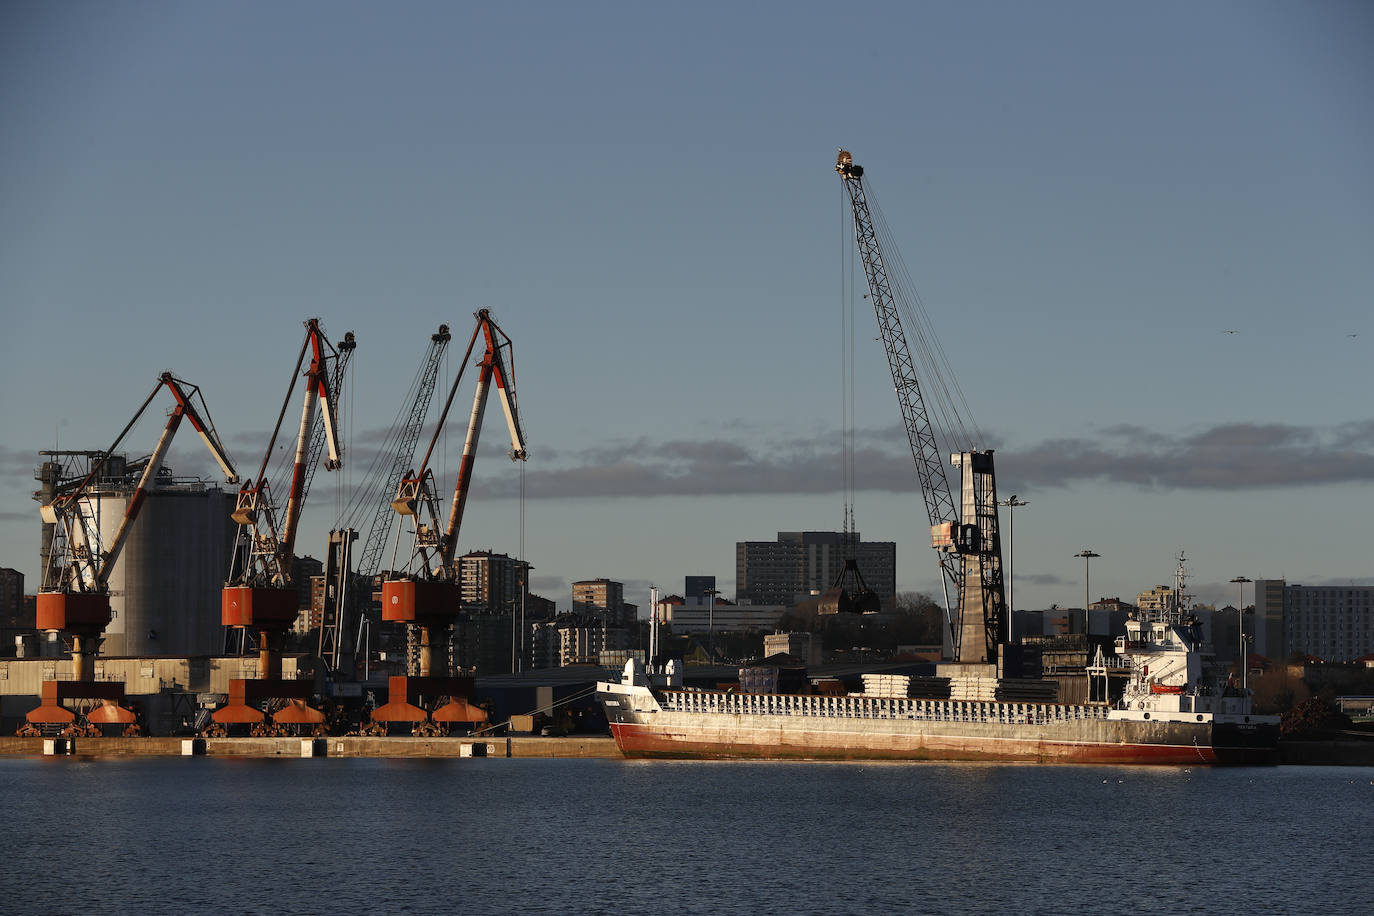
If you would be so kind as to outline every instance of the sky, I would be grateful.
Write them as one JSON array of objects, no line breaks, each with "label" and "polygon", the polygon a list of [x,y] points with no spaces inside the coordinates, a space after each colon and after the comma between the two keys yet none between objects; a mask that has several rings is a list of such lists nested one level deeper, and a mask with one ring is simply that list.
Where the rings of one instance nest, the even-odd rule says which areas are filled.
[{"label": "sky", "polygon": [[[359,341],[343,403],[345,469],[317,475],[297,549],[317,556],[404,399],[432,332],[447,322],[456,336],[440,385],[448,389],[478,308],[488,308],[515,343],[515,378],[529,449],[522,490],[498,410],[490,410],[459,547],[525,554],[535,591],[568,605],[571,581],[602,576],[625,582],[627,600],[647,605],[649,584],[679,592],[685,575],[715,575],[724,596],[735,595],[734,543],[843,526],[845,200],[833,167],[837,147],[851,150],[911,277],[998,466],[998,490],[1028,503],[1004,522],[1015,607],[1081,606],[1085,597],[1133,596],[1171,579],[1176,553],[1186,551],[1199,601],[1235,603],[1237,575],[1313,584],[1374,583],[1368,544],[1374,491],[1374,425],[1368,366],[1374,334],[1374,8],[1365,2],[740,4],[343,2],[10,2],[0,7],[0,391],[0,560],[38,587],[39,507],[31,498],[39,449],[108,447],[166,368],[199,386],[240,473],[256,473],[309,316]],[[874,318],[860,313],[854,353],[855,525],[864,539],[897,542],[899,590],[937,592],[940,574]],[[468,373],[435,465],[445,487],[457,465],[472,381]],[[214,473],[196,438],[183,433],[169,461],[178,473]],[[150,453],[168,404],[132,431],[128,452]],[[1098,552],[1084,583],[1083,549]]]}]

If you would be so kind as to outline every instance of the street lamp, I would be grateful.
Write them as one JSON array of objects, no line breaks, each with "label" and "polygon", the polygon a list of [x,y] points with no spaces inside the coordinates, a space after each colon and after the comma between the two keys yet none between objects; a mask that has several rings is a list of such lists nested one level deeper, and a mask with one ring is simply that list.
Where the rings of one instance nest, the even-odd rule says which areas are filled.
[{"label": "street lamp", "polygon": [[1244,632],[1243,589],[1245,584],[1253,581],[1247,577],[1239,576],[1234,578],[1230,582],[1237,585],[1238,591],[1238,602],[1237,606],[1238,616],[1239,646],[1240,656],[1239,660],[1242,673],[1242,686],[1244,690],[1248,665],[1246,649],[1246,638]]},{"label": "street lamp", "polygon": [[1090,584],[1090,559],[1099,557],[1101,555],[1089,549],[1085,549],[1073,556],[1085,559],[1085,618],[1084,635],[1087,635],[1089,628]]},{"label": "street lamp", "polygon": [[526,561],[520,560],[515,562],[519,580],[519,595],[506,602],[510,607],[512,620],[512,673],[519,673],[523,666],[524,623],[526,612],[526,597],[528,593],[528,571],[534,568]]},{"label": "street lamp", "polygon": [[1009,520],[1008,587],[1007,608],[1007,644],[1012,643],[1012,617],[1014,613],[1014,508],[1028,505],[1028,501],[1020,500],[1017,495],[1013,494],[1006,500],[998,501],[997,505],[1007,507]]}]

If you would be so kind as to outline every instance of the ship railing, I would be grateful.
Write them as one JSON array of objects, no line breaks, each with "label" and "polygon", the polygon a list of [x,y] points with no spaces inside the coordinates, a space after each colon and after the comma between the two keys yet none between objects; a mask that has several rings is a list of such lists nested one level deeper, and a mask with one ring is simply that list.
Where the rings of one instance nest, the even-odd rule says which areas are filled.
[{"label": "ship railing", "polygon": [[1057,721],[1105,718],[1108,707],[1102,706],[958,700],[943,700],[893,697],[750,694],[689,690],[665,692],[661,701],[664,708],[671,711],[722,713],[736,715],[776,715],[871,719],[904,719],[922,721],[1042,725]]}]

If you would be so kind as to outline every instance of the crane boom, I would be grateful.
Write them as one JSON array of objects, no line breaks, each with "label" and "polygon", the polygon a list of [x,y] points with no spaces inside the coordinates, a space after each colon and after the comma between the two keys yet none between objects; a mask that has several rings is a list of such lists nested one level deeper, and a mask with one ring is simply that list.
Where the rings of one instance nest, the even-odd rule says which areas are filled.
[{"label": "crane boom", "polygon": [[[354,332],[349,331],[336,347],[337,353],[330,376],[329,387],[335,420],[341,402],[344,378],[356,345]],[[324,436],[325,411],[316,415],[312,428],[310,451],[306,466],[306,475],[303,489],[302,500],[307,496],[320,462],[320,458],[328,437]]]},{"label": "crane boom", "polygon": [[[834,168],[841,178],[851,206],[856,240],[914,461],[932,533],[932,547],[937,548],[955,659],[962,661],[995,660],[1005,612],[992,451],[958,452],[953,461],[961,470],[961,501],[956,505],[924,399],[863,184],[864,167],[855,164],[850,153],[841,149]],[[977,629],[983,630],[983,641],[966,637]],[[971,618],[974,606],[981,607],[981,621]]]},{"label": "crane boom", "polygon": [[523,431],[520,424],[516,406],[513,375],[507,370],[501,351],[511,348],[510,340],[491,318],[488,309],[478,312],[478,329],[474,332],[473,343],[479,331],[485,337],[486,349],[480,367],[479,376],[447,527],[441,546],[441,555],[446,566],[452,565],[470,486],[473,465],[480,435],[482,421],[492,381],[496,383],[498,396],[503,408],[511,440],[510,460],[526,460],[526,452]]},{"label": "crane boom", "polygon": [[[337,671],[343,661],[350,618],[359,602],[358,580],[369,581],[377,572],[395,514],[390,504],[402,477],[413,460],[415,448],[431,401],[443,354],[451,338],[448,325],[440,325],[438,332],[430,336],[430,344],[417,376],[414,397],[409,406],[407,419],[399,431],[389,470],[379,487],[383,497],[375,508],[365,544],[355,572],[351,561],[356,533],[352,528],[344,527],[331,532],[325,573],[329,578],[321,621],[317,653]],[[340,361],[336,364],[335,377],[339,377],[339,367],[344,364],[345,352],[341,343]],[[361,647],[361,635],[356,640],[355,651]]]},{"label": "crane boom", "polygon": [[[268,443],[256,481],[245,481],[239,492],[233,518],[240,527],[229,584],[235,586],[290,586],[294,545],[312,467],[311,456],[319,457],[319,450],[311,448],[318,407],[323,441],[330,455],[324,466],[331,471],[342,466],[334,392],[342,386],[342,375],[331,371],[342,358],[345,364],[354,344],[351,331],[344,340],[342,352],[330,346],[317,318],[305,321],[306,333],[276,425]],[[306,382],[295,450],[291,484],[284,516],[279,522],[266,473],[284,417],[307,353],[311,355],[310,365],[303,373]]]},{"label": "crane boom", "polygon": [[294,553],[294,543],[304,502],[314,410],[319,407],[323,423],[323,436],[330,456],[324,464],[329,471],[342,467],[341,453],[336,422],[336,407],[330,385],[329,360],[336,359],[337,351],[332,351],[316,318],[306,322],[308,340],[312,356],[311,363],[306,373],[306,385],[291,484],[281,535],[280,550],[288,565]]},{"label": "crane boom", "polygon": [[442,358],[451,339],[448,325],[441,325],[437,333],[431,336],[431,342],[422,367],[415,396],[389,472],[382,489],[384,496],[376,509],[358,568],[360,574],[371,576],[377,572],[392,521],[396,513],[392,510],[391,501],[407,469],[411,464],[420,433],[431,402]]}]

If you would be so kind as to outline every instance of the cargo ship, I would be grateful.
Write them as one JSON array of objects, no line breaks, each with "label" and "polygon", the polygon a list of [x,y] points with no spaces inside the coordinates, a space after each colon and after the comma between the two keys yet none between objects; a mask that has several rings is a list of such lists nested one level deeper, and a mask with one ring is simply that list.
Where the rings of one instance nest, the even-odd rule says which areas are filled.
[{"label": "cargo ship", "polygon": [[1250,691],[1223,678],[1214,680],[1206,673],[1212,650],[1202,640],[1199,622],[1176,608],[1137,611],[1115,643],[1116,659],[1107,660],[1100,649],[1087,673],[1106,684],[1109,667],[1127,667],[1128,678],[1119,701],[1077,704],[1009,699],[1036,694],[1026,683],[960,674],[949,679],[948,698],[913,696],[909,677],[866,676],[863,692],[840,695],[815,692],[749,692],[685,687],[681,662],[674,660],[652,672],[636,659],[627,663],[620,682],[599,682],[596,688],[618,747],[626,757],[851,760],[987,760],[1111,764],[1264,764],[1276,762],[1279,717],[1253,714]]}]

